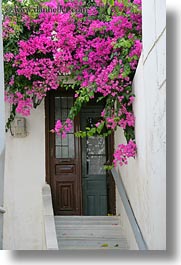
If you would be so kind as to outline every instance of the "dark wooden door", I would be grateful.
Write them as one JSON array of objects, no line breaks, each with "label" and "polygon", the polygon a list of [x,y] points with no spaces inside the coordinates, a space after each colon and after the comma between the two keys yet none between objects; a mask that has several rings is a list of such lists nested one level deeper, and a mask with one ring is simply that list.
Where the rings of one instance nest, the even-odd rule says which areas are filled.
[{"label": "dark wooden door", "polygon": [[51,187],[54,212],[55,215],[107,215],[107,213],[115,214],[115,184],[110,172],[105,172],[103,168],[104,163],[108,160],[111,161],[113,152],[114,143],[114,139],[113,135],[107,139],[97,136],[95,136],[90,138],[80,139],[74,136],[74,132],[89,126],[99,118],[104,105],[98,105],[96,101],[92,105],[88,104],[81,110],[80,117],[75,118],[73,130],[68,134],[67,138],[63,139],[49,132],[54,126],[57,119],[65,120],[73,103],[73,95],[56,91],[54,93],[52,90],[46,98],[46,180]]},{"label": "dark wooden door", "polygon": [[[82,215],[81,208],[82,201],[81,186],[81,158],[80,143],[80,139],[74,136],[74,131],[80,129],[79,127],[80,123],[79,118],[75,118],[74,125],[72,131],[64,138],[48,132],[47,139],[47,168],[48,177],[47,175],[48,183],[50,184],[52,193],[54,212],[55,215]],[[51,92],[48,97],[46,103],[48,110],[46,110],[48,122],[47,120],[48,127],[45,131],[49,131],[54,127],[56,120],[60,119],[61,121],[65,121],[67,117],[69,110],[73,103],[73,95],[68,95],[64,96],[61,92]]]},{"label": "dark wooden door", "polygon": [[[107,183],[107,177],[106,172],[103,167],[107,159],[107,154],[106,141],[105,137],[100,136],[96,135],[95,136],[82,139],[82,173],[83,195],[83,214],[85,215],[98,216],[102,216],[107,215],[108,211],[108,204]],[[81,112],[81,128],[83,131],[87,127],[91,127],[95,122],[99,120],[101,111],[101,109],[94,106],[88,106]]]}]

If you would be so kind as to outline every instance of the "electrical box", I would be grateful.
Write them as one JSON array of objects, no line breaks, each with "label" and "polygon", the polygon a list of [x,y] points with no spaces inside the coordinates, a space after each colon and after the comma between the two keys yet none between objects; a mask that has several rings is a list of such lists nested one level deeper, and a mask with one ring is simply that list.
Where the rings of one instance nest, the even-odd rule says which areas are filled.
[{"label": "electrical box", "polygon": [[20,137],[18,138],[25,137],[27,136],[26,125],[26,119],[22,117],[16,117],[14,121],[13,132],[13,136],[16,137]]}]

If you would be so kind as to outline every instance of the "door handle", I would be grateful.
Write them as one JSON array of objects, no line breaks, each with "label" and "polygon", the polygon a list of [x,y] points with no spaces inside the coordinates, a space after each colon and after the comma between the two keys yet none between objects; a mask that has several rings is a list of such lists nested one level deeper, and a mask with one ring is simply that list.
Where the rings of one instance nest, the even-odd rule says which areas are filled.
[{"label": "door handle", "polygon": [[87,159],[86,164],[87,164],[86,167],[87,171],[86,169],[87,176],[89,174],[90,160],[91,159]]}]

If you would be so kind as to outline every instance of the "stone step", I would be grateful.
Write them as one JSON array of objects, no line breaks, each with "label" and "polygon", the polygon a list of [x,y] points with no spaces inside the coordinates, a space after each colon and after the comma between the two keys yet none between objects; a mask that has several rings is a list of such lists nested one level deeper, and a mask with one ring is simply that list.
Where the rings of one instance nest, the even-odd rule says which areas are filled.
[{"label": "stone step", "polygon": [[60,251],[62,249],[129,249],[128,244],[121,227],[120,222],[120,217],[116,216],[55,216],[55,221],[57,237],[58,242]]},{"label": "stone step", "polygon": [[119,231],[123,230],[121,229],[123,228],[119,225],[113,225],[115,224],[109,225],[111,224],[103,225],[96,225],[92,224],[94,225],[84,224],[79,226],[71,224],[71,225],[60,224],[56,224],[56,229],[59,230],[93,230],[97,231],[102,230],[106,231],[113,230],[113,229]]},{"label": "stone step", "polygon": [[88,222],[82,221],[76,222],[72,222],[66,221],[68,222],[63,222],[59,221],[61,222],[56,222],[54,223],[58,226],[68,225],[66,226],[75,226],[73,227],[77,226],[77,227],[85,225],[96,226],[119,226],[119,222],[109,222],[99,221],[101,222],[95,221],[86,221]]},{"label": "stone step", "polygon": [[54,216],[55,218],[55,220],[63,220],[67,221],[66,220],[70,221],[71,219],[71,221],[78,220],[119,220],[120,216]]},{"label": "stone step", "polygon": [[108,238],[114,238],[118,239],[123,236],[123,235],[119,229],[111,229],[107,230],[101,229],[92,229],[86,228],[88,229],[75,229],[77,230],[69,229],[56,229],[57,233],[57,238],[60,238],[60,240],[63,238],[72,238],[70,237],[79,238],[88,238],[86,237],[93,238],[103,238],[101,239]]},{"label": "stone step", "polygon": [[63,224],[70,225],[78,225],[76,226],[85,225],[119,225],[120,223],[119,219],[118,217],[112,218],[107,217],[101,218],[96,217],[92,218],[88,217],[84,217],[74,218],[76,217],[70,218],[71,217],[67,218],[67,217],[65,218],[61,217],[57,216],[59,217],[55,217],[55,224],[58,225],[65,225]]},{"label": "stone step", "polygon": [[117,239],[95,239],[91,238],[91,240],[89,237],[85,239],[70,238],[66,239],[58,240],[59,247],[60,251],[62,249],[73,249],[71,250],[78,249],[88,249],[92,250],[101,249],[119,249],[125,250],[129,249],[127,241],[125,238]]}]

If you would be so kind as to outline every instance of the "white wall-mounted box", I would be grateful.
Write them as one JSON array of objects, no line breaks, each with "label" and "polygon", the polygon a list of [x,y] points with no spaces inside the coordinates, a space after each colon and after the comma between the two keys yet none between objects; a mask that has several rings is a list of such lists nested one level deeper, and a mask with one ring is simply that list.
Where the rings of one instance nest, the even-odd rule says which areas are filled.
[{"label": "white wall-mounted box", "polygon": [[16,117],[14,121],[13,128],[13,136],[16,137],[20,137],[18,138],[25,137],[27,136],[26,123],[26,119],[23,117]]}]

